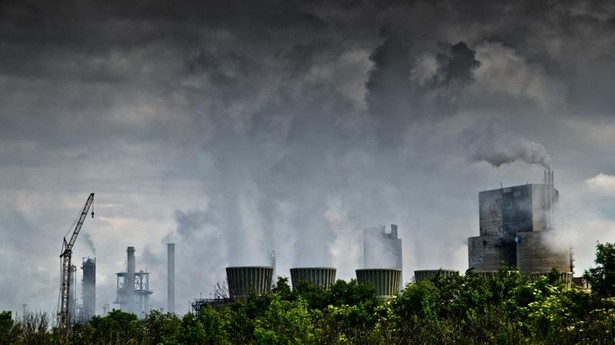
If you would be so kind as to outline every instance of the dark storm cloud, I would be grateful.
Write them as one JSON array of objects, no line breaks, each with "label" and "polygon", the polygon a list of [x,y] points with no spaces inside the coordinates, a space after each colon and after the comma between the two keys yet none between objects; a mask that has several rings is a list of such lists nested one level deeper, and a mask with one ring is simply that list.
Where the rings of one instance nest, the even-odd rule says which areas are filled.
[{"label": "dark storm cloud", "polygon": [[452,84],[459,84],[463,85],[470,84],[474,81],[473,70],[480,66],[480,62],[475,59],[476,52],[472,50],[463,42],[459,42],[455,44],[441,44],[442,48],[442,52],[438,53],[436,59],[438,63],[438,67],[432,81],[435,87],[440,87]]},{"label": "dark storm cloud", "polygon": [[[143,264],[151,269],[153,282],[162,281],[163,263],[155,246],[168,239],[178,241],[178,299],[189,299],[223,279],[224,264],[268,264],[268,250],[276,249],[279,271],[293,265],[337,265],[342,277],[349,278],[360,261],[360,229],[380,224],[399,223],[405,249],[406,278],[412,269],[465,265],[464,238],[475,233],[475,193],[509,170],[531,179],[530,169],[510,162],[547,163],[546,148],[562,147],[552,157],[567,155],[566,142],[550,131],[571,119],[613,117],[613,98],[606,94],[615,87],[611,75],[615,72],[613,10],[608,2],[492,1],[269,1],[214,1],[168,2],[72,1],[49,3],[33,1],[5,1],[0,7],[0,127],[0,173],[7,188],[13,191],[98,189],[115,197],[101,212],[114,233],[93,235],[100,256],[119,244],[116,235],[143,251]],[[502,167],[496,173],[470,162],[483,160]],[[2,274],[13,274],[18,268],[3,264]],[[19,228],[18,222],[3,221],[5,228]],[[484,124],[499,120],[498,130]],[[100,274],[113,275],[116,266]]]}]

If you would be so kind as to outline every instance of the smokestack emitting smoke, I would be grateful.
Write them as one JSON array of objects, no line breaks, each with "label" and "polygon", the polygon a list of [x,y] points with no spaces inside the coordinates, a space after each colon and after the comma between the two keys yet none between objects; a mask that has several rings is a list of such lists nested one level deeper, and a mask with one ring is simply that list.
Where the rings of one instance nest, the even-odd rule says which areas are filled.
[{"label": "smokestack emitting smoke", "polygon": [[504,132],[493,126],[492,122],[484,124],[480,124],[470,127],[463,131],[467,153],[467,156],[470,161],[484,161],[489,163],[496,167],[499,167],[504,164],[509,164],[521,160],[529,164],[539,164],[548,170],[551,170],[551,159],[543,145],[523,137],[517,137]]},{"label": "smokestack emitting smoke", "polygon": [[167,274],[167,309],[169,313],[175,313],[175,243],[168,243],[167,246],[168,261]]}]

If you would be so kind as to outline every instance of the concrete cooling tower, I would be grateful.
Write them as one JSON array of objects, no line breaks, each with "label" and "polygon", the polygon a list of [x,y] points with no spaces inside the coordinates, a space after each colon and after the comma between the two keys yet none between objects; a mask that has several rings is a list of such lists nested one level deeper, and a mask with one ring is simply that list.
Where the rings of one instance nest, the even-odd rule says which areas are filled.
[{"label": "concrete cooling tower", "polygon": [[357,281],[362,284],[370,284],[375,288],[378,295],[382,297],[388,297],[397,295],[400,289],[401,269],[357,269],[356,271]]},{"label": "concrete cooling tower", "polygon": [[322,287],[327,288],[332,285],[335,281],[336,275],[336,268],[324,267],[303,267],[299,268],[291,268],[290,270],[292,286],[294,290],[298,284],[302,281],[306,281],[314,285]]},{"label": "concrete cooling tower", "polygon": [[273,267],[267,266],[243,266],[241,267],[227,267],[226,270],[229,293],[229,297],[236,300],[245,300],[252,293],[260,295],[270,292],[273,272]]},{"label": "concrete cooling tower", "polygon": [[433,279],[437,277],[443,278],[455,276],[459,276],[459,271],[453,270],[446,270],[441,269],[437,270],[414,270],[415,282],[423,280],[429,280]]}]

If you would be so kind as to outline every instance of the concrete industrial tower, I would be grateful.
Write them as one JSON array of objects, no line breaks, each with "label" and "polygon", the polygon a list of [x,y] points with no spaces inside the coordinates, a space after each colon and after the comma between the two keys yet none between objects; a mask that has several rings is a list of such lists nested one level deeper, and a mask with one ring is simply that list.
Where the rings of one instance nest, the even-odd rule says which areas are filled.
[{"label": "concrete industrial tower", "polygon": [[83,306],[80,315],[81,320],[88,322],[95,314],[96,302],[96,259],[88,258],[83,258],[82,266],[81,267],[83,271],[82,286],[82,290]]},{"label": "concrete industrial tower", "polygon": [[563,273],[572,273],[573,267],[569,248],[558,248],[553,241],[553,209],[559,197],[559,193],[554,187],[553,171],[545,171],[544,184],[529,184],[484,191],[479,193],[479,210],[480,236],[468,238],[469,262],[469,267],[478,272],[490,272],[498,270],[500,263],[510,266],[517,266],[522,273],[548,273],[554,268]]}]

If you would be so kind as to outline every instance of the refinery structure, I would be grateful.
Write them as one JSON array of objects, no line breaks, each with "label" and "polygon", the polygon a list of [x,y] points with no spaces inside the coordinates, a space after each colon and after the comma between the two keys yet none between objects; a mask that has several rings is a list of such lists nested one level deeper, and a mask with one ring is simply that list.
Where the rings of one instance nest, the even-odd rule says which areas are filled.
[{"label": "refinery structure", "polygon": [[145,316],[149,311],[149,297],[153,292],[149,286],[149,273],[142,270],[136,272],[135,248],[131,246],[127,248],[127,267],[125,272],[118,272],[116,275],[116,285],[117,297],[115,303],[120,306],[120,310],[135,314],[140,317]]},{"label": "refinery structure", "polygon": [[[518,268],[520,273],[529,276],[541,276],[556,269],[567,283],[571,282],[574,268],[571,247],[555,244],[554,214],[560,192],[555,188],[553,171],[545,171],[543,184],[525,184],[478,192],[479,220],[478,236],[468,238],[468,268],[474,272],[481,274],[489,274],[499,270],[502,266]],[[355,277],[358,283],[372,285],[380,296],[384,298],[397,295],[403,287],[403,248],[397,225],[391,224],[389,228],[383,225],[363,229],[362,261],[355,271]],[[71,263],[72,248],[93,200],[93,192],[86,202],[70,240],[65,239],[62,252],[62,272],[58,318],[61,327],[69,321],[88,322],[96,313],[96,258],[82,258],[81,303],[77,301],[76,284],[77,267]],[[191,304],[193,310],[197,311],[206,305],[218,305],[246,299],[252,294],[264,294],[269,292],[278,275],[287,275],[282,272],[276,272],[276,253],[270,249],[268,266],[236,266],[226,267],[226,281],[220,285],[227,291],[216,291],[215,299],[195,299]],[[116,273],[116,308],[144,318],[150,310],[150,297],[154,292],[150,285],[150,272],[138,270],[134,246],[128,246],[126,250],[126,270]],[[304,282],[327,289],[336,282],[336,267],[305,266],[290,268],[289,272],[293,289],[297,289]],[[166,306],[168,312],[175,313],[175,257],[176,249],[174,243],[167,243]],[[460,275],[457,270],[429,269],[414,271],[413,281],[433,279],[437,277],[451,277]]]}]

